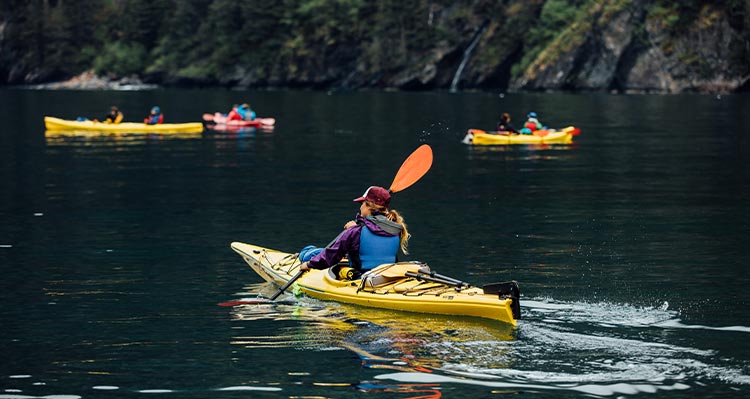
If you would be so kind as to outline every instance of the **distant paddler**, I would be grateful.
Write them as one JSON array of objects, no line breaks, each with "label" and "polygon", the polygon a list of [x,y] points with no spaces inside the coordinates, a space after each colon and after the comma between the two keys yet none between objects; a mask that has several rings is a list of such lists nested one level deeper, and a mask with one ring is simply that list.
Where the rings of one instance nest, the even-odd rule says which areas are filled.
[{"label": "distant paddler", "polygon": [[145,125],[146,124],[153,125],[158,124],[162,124],[164,119],[164,116],[161,111],[159,106],[154,106],[150,111],[149,116],[148,114],[144,120]]},{"label": "distant paddler", "polygon": [[106,115],[104,119],[104,123],[111,124],[117,124],[121,123],[124,117],[123,113],[119,110],[117,106],[113,106],[110,108],[110,112]]},{"label": "distant paddler", "polygon": [[[117,124],[121,123],[124,117],[123,113],[119,110],[117,106],[111,106],[109,113],[103,118],[103,123],[110,124]],[[78,117],[76,121],[86,121],[90,119],[83,117]],[[100,123],[99,119],[95,118],[94,117],[93,122]]]}]

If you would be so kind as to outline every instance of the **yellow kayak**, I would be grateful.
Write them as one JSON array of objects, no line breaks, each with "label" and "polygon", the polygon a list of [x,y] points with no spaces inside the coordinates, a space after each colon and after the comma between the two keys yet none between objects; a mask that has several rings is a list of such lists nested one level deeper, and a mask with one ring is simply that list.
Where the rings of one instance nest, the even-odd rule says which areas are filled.
[{"label": "yellow kayak", "polygon": [[570,126],[560,130],[538,130],[530,134],[510,134],[506,132],[488,132],[478,129],[469,129],[463,140],[464,143],[475,145],[501,145],[524,144],[568,144],[572,143],[574,135],[580,134],[580,129]]},{"label": "yellow kayak", "polygon": [[128,122],[116,124],[112,124],[90,121],[82,121],[66,120],[54,117],[44,116],[45,127],[48,132],[76,131],[81,132],[109,132],[132,133],[199,133],[203,131],[203,124],[198,122],[171,124],[162,124],[150,125],[142,123],[136,123]]},{"label": "yellow kayak", "polygon": [[[311,270],[303,274],[296,282],[297,288],[303,293],[311,297],[323,300],[329,300],[371,307],[413,312],[476,317],[491,319],[515,325],[520,317],[519,291],[516,282],[490,284],[480,288],[430,271],[427,265],[415,261],[381,265],[355,280],[339,279],[337,266],[324,270]],[[283,252],[258,246],[233,241],[230,247],[243,258],[253,270],[265,280],[283,286],[298,272],[300,262],[296,254]]]}]

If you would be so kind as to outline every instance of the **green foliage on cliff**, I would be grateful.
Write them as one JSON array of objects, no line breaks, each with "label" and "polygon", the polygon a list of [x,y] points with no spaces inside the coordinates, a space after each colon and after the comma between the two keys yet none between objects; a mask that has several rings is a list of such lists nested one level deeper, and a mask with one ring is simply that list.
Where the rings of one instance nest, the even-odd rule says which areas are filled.
[{"label": "green foliage on cliff", "polygon": [[529,28],[524,55],[520,63],[514,65],[512,72],[513,76],[518,76],[524,72],[538,57],[542,51],[550,45],[554,39],[560,36],[561,32],[582,18],[578,15],[583,13],[581,6],[582,0],[550,0],[544,3],[538,18]]}]

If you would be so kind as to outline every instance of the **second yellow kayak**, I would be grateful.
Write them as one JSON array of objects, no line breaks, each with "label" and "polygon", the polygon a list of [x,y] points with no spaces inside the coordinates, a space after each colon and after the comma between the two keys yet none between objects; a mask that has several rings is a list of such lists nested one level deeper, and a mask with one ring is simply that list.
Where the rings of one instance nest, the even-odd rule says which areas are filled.
[{"label": "second yellow kayak", "polygon": [[573,140],[573,136],[580,133],[580,129],[570,126],[560,130],[540,130],[536,131],[532,134],[510,134],[506,132],[488,132],[478,129],[469,129],[463,140],[464,144],[479,145],[501,145],[524,144],[570,144]]},{"label": "second yellow kayak", "polygon": [[202,132],[204,128],[201,122],[182,123],[172,124],[158,124],[152,125],[141,123],[135,123],[129,122],[116,124],[112,124],[90,121],[81,121],[67,120],[54,117],[44,116],[45,129],[50,132],[69,131],[94,132],[146,133],[198,133]]}]

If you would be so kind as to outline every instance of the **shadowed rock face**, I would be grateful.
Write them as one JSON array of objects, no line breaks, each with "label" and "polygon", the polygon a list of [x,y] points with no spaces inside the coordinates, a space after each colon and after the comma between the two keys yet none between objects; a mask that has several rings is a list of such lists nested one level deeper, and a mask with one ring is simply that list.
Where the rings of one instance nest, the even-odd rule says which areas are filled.
[{"label": "shadowed rock face", "polygon": [[[459,89],[534,91],[555,90],[679,93],[684,92],[728,92],[748,89],[750,72],[750,2],[736,10],[706,2],[676,25],[654,10],[654,2],[645,0],[627,1],[609,0],[583,3],[576,19],[563,22],[548,42],[534,43],[530,34],[545,6],[545,1],[510,2],[506,5],[478,0],[464,5],[415,2],[410,24],[394,25],[391,31],[341,28],[340,36],[330,36],[328,41],[305,40],[305,35],[297,35],[305,44],[292,51],[265,49],[270,56],[262,62],[240,59],[212,69],[212,74],[186,76],[177,68],[146,66],[146,72],[128,78],[139,82],[178,86],[277,87],[349,90],[367,88],[414,90],[449,89],[452,84]],[[80,73],[92,69],[90,65],[72,73],[66,68],[32,54],[29,48],[14,45],[13,20],[5,16],[0,22],[0,83],[11,84],[47,83],[61,78],[75,78],[57,87],[96,88],[98,76]],[[119,82],[122,78],[109,74],[108,80]],[[300,30],[311,28],[298,20]],[[295,29],[295,22],[286,21],[291,31]],[[372,26],[377,27],[376,17],[372,16]],[[358,36],[345,36],[352,31],[358,32]],[[206,58],[194,62],[206,64]]]},{"label": "shadowed rock face", "polygon": [[624,87],[628,90],[637,90],[667,92],[678,92],[693,91],[704,92],[736,90],[748,77],[748,65],[737,64],[733,62],[732,48],[737,45],[742,46],[741,34],[732,28],[719,10],[707,5],[702,11],[697,20],[683,32],[673,36],[652,22],[646,24],[646,30],[651,46],[641,53],[636,55],[631,68],[623,73],[625,80]]},{"label": "shadowed rock face", "polygon": [[517,90],[614,90],[626,92],[658,92],[662,93],[734,91],[746,84],[750,75],[750,67],[747,63],[747,49],[742,57],[737,57],[737,48],[747,48],[747,39],[730,25],[726,16],[722,11],[710,5],[705,5],[695,20],[685,28],[676,32],[666,29],[659,20],[649,17],[643,4],[635,2],[633,6],[596,20],[589,28],[583,30],[573,37],[585,37],[579,45],[565,47],[569,42],[554,43],[517,79],[512,82],[511,87]]}]

